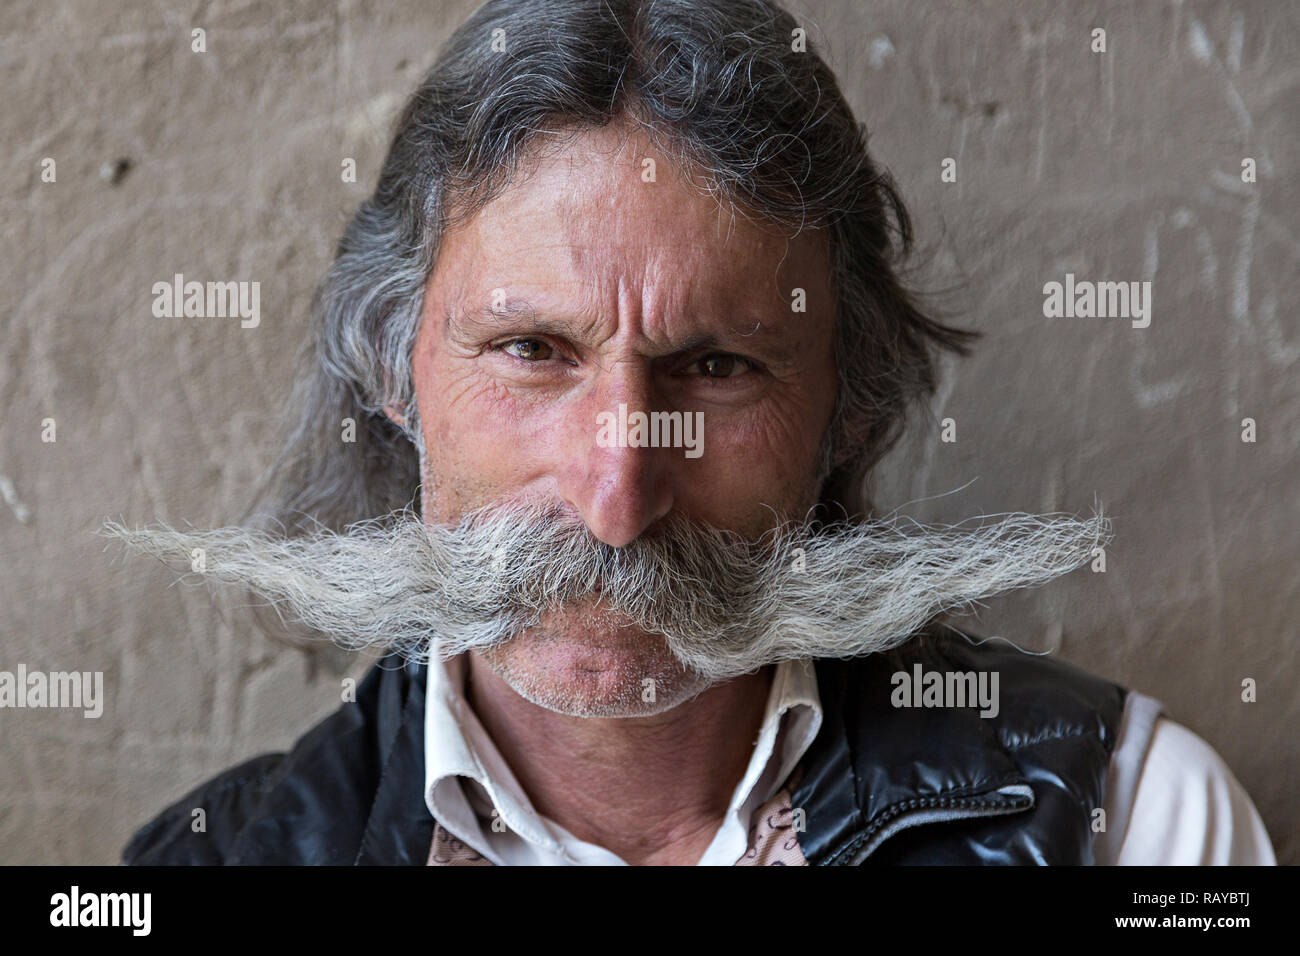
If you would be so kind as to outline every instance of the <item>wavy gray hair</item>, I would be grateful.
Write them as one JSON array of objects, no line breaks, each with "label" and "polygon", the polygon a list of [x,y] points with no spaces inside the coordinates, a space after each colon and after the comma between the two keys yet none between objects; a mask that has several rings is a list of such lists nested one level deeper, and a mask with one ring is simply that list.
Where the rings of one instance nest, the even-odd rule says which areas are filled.
[{"label": "wavy gray hair", "polygon": [[[641,124],[661,152],[700,176],[706,191],[740,212],[787,228],[829,230],[835,302],[838,397],[822,451],[823,501],[841,504],[851,515],[868,510],[870,471],[900,437],[910,405],[934,392],[938,352],[966,353],[975,333],[940,323],[922,312],[897,273],[913,242],[909,217],[892,178],[868,156],[866,129],[856,121],[828,66],[814,50],[795,51],[796,20],[769,0],[493,0],[480,6],[447,42],[400,116],[376,189],[350,220],[313,302],[315,336],[292,406],[299,416],[244,518],[246,524],[268,519],[292,534],[321,526],[336,529],[414,504],[420,479],[411,359],[426,284],[445,230],[478,210],[509,184],[527,150],[549,143],[562,147],[566,130],[601,127],[623,116]],[[400,428],[383,414],[385,404],[411,409]],[[356,443],[338,440],[346,418],[356,421]]]}]

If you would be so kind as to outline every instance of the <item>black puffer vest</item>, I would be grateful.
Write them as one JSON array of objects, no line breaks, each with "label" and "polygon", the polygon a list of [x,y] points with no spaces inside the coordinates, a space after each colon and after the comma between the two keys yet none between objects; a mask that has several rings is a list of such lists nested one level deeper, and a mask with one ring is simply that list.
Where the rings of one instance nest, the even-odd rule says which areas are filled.
[{"label": "black puffer vest", "polygon": [[[799,842],[810,864],[1091,864],[1091,814],[1102,805],[1107,771],[1123,712],[1126,690],[1061,662],[1025,654],[1002,642],[975,644],[948,628],[936,626],[895,651],[849,661],[821,660],[815,666],[825,722],[801,764],[803,774],[792,803],[806,815]],[[238,765],[193,790],[136,833],[122,854],[126,864],[424,864],[430,850],[433,822],[423,797],[423,752],[426,666],[386,658],[366,676],[356,697],[303,736],[288,754],[267,754]],[[892,705],[894,673],[912,673],[919,663],[925,672],[998,672],[999,713],[985,719],[975,708],[905,708]],[[205,811],[202,832],[194,831],[199,807]]]},{"label": "black puffer vest", "polygon": [[[825,722],[803,762],[806,774],[791,801],[806,812],[807,831],[798,837],[806,858],[813,864],[1092,864],[1092,811],[1103,806],[1107,771],[1123,716],[1126,690],[1062,662],[1027,654],[999,640],[975,644],[949,628],[937,627],[895,651],[847,662],[820,661],[815,665]],[[927,709],[893,707],[894,673],[913,674],[918,663],[924,672],[998,672],[1000,705],[996,717],[980,717],[978,707]]]}]

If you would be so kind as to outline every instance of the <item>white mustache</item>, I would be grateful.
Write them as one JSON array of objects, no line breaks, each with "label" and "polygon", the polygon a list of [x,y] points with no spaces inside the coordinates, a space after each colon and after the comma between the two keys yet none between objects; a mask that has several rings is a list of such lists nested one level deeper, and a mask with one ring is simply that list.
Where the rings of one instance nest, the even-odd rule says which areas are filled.
[{"label": "white mustache", "polygon": [[102,530],[139,552],[188,565],[195,549],[202,549],[208,579],[249,587],[269,601],[284,619],[304,624],[349,649],[377,648],[421,661],[499,645],[535,625],[544,613],[599,595],[600,607],[645,632],[662,636],[684,666],[718,682],[784,659],[858,656],[897,647],[939,613],[963,610],[1004,591],[1043,584],[1087,562],[1111,538],[1108,518],[1018,514],[980,518],[978,526],[925,526],[903,519],[831,523],[789,522],[753,540],[673,514],[624,549],[605,545],[563,505],[508,503],[474,511],[454,527],[428,525],[410,509],[351,525],[341,533],[325,530],[291,539],[238,527],[182,532],[169,527],[129,529],[109,520]]}]

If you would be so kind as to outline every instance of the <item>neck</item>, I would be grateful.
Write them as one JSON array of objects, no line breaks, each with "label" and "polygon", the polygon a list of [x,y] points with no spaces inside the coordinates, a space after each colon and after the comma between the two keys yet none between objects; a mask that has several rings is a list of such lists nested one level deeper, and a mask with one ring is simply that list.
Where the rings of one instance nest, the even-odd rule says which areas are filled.
[{"label": "neck", "polygon": [[711,843],[752,754],[775,668],[771,667],[716,685],[664,714],[641,718],[582,718],[556,713],[522,698],[473,652],[468,655],[467,700],[516,776],[536,810],[583,840],[611,850],[632,865],[694,865]]}]

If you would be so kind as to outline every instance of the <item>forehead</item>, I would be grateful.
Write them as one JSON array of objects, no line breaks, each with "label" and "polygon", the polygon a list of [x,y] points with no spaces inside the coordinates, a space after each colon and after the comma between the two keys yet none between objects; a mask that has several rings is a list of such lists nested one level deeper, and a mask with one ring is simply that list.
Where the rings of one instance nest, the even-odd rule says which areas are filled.
[{"label": "forehead", "polygon": [[830,301],[829,253],[824,231],[792,231],[752,217],[701,191],[698,174],[680,172],[639,127],[619,123],[603,128],[567,132],[561,142],[545,146],[522,165],[516,181],[468,220],[445,233],[432,284],[451,306],[479,303],[500,288],[558,308],[624,311],[628,300],[635,300],[646,319],[673,314],[760,315],[768,322],[788,313],[795,288],[805,289],[809,313]]}]

